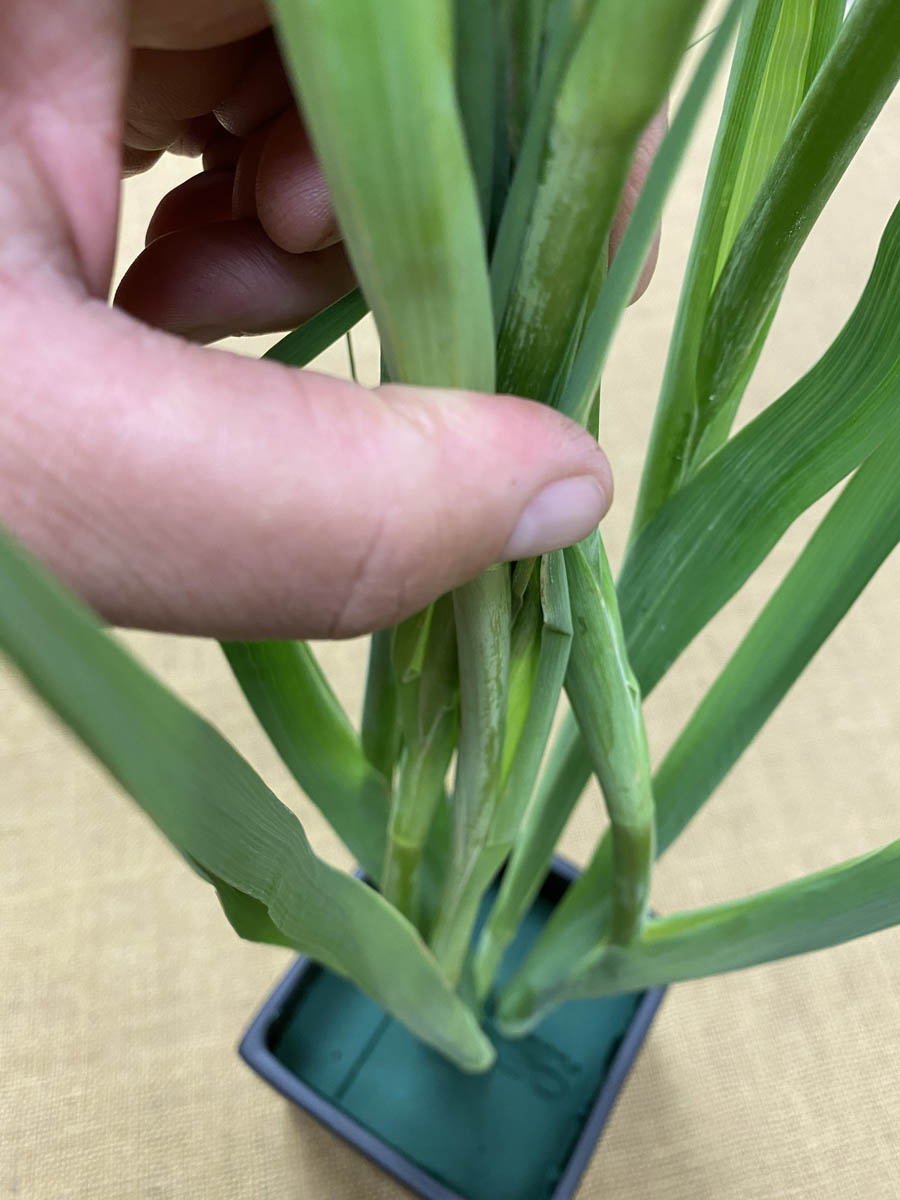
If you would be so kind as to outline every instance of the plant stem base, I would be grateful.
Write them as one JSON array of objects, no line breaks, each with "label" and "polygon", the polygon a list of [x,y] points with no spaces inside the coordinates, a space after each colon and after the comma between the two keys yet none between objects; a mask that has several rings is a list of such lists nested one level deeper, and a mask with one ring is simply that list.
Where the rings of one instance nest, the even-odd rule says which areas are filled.
[{"label": "plant stem base", "polygon": [[[531,1036],[510,1042],[491,1032],[498,1054],[496,1066],[486,1075],[467,1076],[421,1043],[350,983],[300,957],[263,1007],[241,1043],[240,1052],[247,1063],[286,1097],[306,1109],[427,1200],[566,1200],[575,1190],[661,1000],[662,988],[634,995],[570,1003],[548,1016]],[[559,858],[505,960],[504,975],[521,960],[577,871]]]}]

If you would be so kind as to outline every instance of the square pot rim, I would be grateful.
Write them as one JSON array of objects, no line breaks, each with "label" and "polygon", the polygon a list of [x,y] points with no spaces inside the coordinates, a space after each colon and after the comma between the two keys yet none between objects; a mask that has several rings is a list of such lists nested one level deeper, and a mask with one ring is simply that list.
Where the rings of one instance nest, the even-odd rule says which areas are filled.
[{"label": "square pot rim", "polygon": [[[467,1200],[461,1194],[446,1187],[403,1154],[300,1079],[277,1058],[269,1043],[271,1032],[297,987],[311,971],[328,971],[307,955],[299,955],[281,978],[258,1011],[238,1045],[239,1057],[257,1074],[284,1097],[306,1111],[408,1187],[431,1200]],[[667,990],[662,986],[644,990],[640,1003],[610,1061],[607,1071],[550,1200],[569,1200],[582,1177]],[[554,856],[548,878],[555,874],[569,884],[581,874],[578,868],[562,857]],[[364,877],[359,869],[353,874]]]}]

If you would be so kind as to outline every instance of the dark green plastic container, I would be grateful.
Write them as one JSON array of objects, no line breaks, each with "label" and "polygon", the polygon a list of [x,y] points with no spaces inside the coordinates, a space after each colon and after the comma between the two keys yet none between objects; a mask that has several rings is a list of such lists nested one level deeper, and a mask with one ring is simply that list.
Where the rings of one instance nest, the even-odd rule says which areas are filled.
[{"label": "dark green plastic container", "polygon": [[[531,1036],[510,1042],[487,1026],[498,1053],[496,1065],[486,1075],[466,1075],[419,1042],[350,983],[300,957],[265,1003],[240,1044],[240,1054],[248,1064],[287,1098],[300,1105],[427,1200],[565,1200],[572,1196],[662,999],[663,988],[633,995],[570,1003],[548,1016]],[[577,872],[570,864],[558,859],[505,962],[504,975],[521,960]]]}]

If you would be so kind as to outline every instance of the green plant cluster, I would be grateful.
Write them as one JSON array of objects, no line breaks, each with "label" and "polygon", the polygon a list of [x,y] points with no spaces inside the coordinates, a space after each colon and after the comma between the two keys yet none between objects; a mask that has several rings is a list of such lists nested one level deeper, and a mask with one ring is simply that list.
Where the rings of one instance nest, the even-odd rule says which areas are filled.
[{"label": "green plant cluster", "polygon": [[[146,672],[86,612],[9,541],[0,542],[0,646],[218,894],[228,919],[242,937],[294,947],[352,980],[419,1036],[470,1072],[489,1068],[494,1053],[480,1022],[488,998],[504,1034],[523,1035],[552,1007],[573,998],[627,992],[822,948],[900,922],[900,843],[750,898],[657,919],[647,915],[652,866],[704,804],[900,538],[900,209],[887,226],[868,284],[846,326],[818,363],[735,436],[730,431],[799,250],[900,75],[900,7],[895,0],[857,0],[845,18],[843,0],[730,0],[688,61],[684,53],[711,16],[701,0],[276,0],[273,7],[284,54],[339,216],[360,288],[283,340],[270,356],[301,367],[373,311],[381,338],[385,379],[529,395],[595,429],[603,367],[690,137],[719,69],[731,54],[729,83],[686,272],[626,560],[615,582],[599,535],[539,560],[499,565],[393,630],[373,635],[362,730],[353,729],[306,644],[291,642],[228,643],[223,647],[236,677],[286,765],[378,887],[373,889],[329,866],[311,850],[300,823],[229,744]],[[798,516],[843,479],[850,479],[655,773],[651,772],[641,702],[694,637],[740,588]],[[592,773],[602,786],[610,827],[525,961],[498,993],[494,984],[506,950],[541,886],[562,828]],[[679,101],[618,255],[608,270],[609,233],[640,136],[679,78]],[[503,867],[500,888],[478,937],[472,935],[484,895]],[[546,754],[563,694],[569,714]]]}]

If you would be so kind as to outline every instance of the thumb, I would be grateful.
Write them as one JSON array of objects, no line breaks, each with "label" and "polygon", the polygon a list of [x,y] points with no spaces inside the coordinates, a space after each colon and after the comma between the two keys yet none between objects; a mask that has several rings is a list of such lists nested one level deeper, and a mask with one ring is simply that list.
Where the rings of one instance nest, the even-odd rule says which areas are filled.
[{"label": "thumb", "polygon": [[[608,463],[590,435],[549,408],[513,398],[390,386],[372,391],[324,376],[193,346],[100,305],[61,298],[42,304],[39,323],[28,305],[17,303],[4,316],[11,343],[27,351],[2,357],[3,393],[21,397],[0,443],[0,517],[107,619],[118,624],[230,638],[346,636],[391,625],[496,561],[536,554],[584,538],[605,513],[612,493]],[[66,331],[52,352],[27,345],[36,326]]]}]

